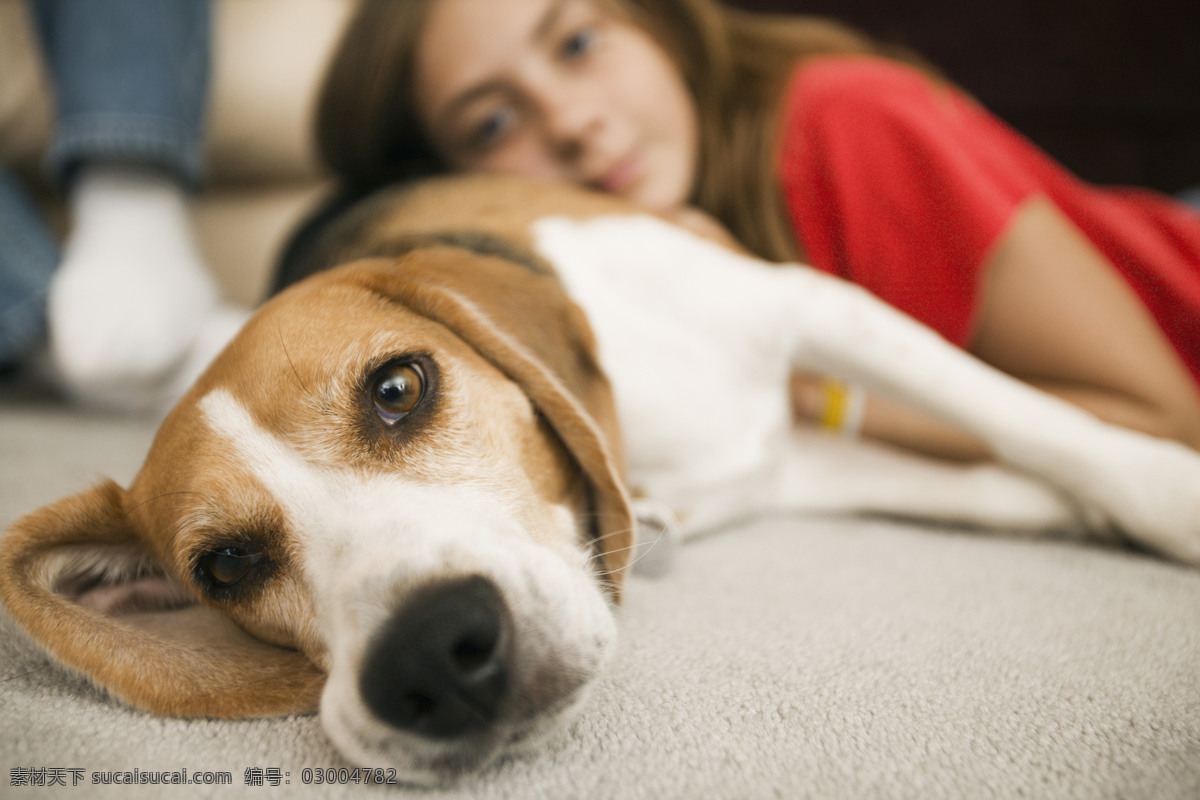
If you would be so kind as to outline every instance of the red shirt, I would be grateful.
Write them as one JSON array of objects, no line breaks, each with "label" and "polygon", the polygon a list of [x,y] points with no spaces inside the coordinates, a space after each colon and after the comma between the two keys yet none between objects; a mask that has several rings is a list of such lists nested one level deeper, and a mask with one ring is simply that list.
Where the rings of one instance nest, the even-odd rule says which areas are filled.
[{"label": "red shirt", "polygon": [[870,58],[831,58],[805,64],[792,76],[782,120],[779,169],[787,210],[810,263],[822,270],[849,279],[918,319],[960,346],[967,346],[974,332],[982,267],[1019,207],[1036,194],[1049,198],[1112,263],[1144,303],[1200,383],[1200,212],[1149,191],[1102,189],[1085,184],[964,95],[904,65]]}]

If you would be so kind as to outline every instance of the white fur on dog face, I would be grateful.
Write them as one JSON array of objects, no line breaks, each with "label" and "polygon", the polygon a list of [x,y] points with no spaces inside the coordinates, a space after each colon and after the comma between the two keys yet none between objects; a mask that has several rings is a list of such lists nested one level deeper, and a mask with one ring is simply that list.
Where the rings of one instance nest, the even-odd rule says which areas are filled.
[{"label": "white fur on dog face", "polygon": [[[582,698],[584,687],[606,662],[615,634],[613,619],[593,575],[573,510],[563,505],[546,507],[498,464],[467,463],[443,467],[460,479],[434,482],[389,471],[340,468],[308,461],[287,441],[264,430],[232,394],[218,389],[200,400],[202,417],[242,467],[269,493],[282,512],[299,574],[293,577],[307,587],[316,630],[330,675],[322,700],[322,721],[336,746],[363,765],[396,767],[406,779],[429,783],[482,765],[509,744],[537,738],[556,729]],[[454,744],[426,742],[376,721],[358,696],[358,672],[372,635],[413,592],[430,583],[465,575],[483,575],[495,583],[509,608],[514,630],[513,695],[497,728],[471,742]],[[531,524],[551,530],[530,531]]]}]

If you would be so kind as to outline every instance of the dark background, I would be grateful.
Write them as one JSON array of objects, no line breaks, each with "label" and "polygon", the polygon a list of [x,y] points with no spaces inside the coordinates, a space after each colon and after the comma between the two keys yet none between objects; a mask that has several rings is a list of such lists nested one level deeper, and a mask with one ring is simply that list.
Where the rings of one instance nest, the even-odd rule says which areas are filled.
[{"label": "dark background", "polygon": [[1094,183],[1137,185],[1172,192],[1200,185],[1200,0],[848,0],[726,0],[747,9],[824,15],[844,21],[879,39],[916,49],[995,113],[1079,175]]}]

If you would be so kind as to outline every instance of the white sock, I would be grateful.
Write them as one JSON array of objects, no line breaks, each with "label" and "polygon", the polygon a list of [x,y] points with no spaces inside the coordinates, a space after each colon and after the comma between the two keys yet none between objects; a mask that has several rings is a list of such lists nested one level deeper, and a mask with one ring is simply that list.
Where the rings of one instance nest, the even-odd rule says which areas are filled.
[{"label": "white sock", "polygon": [[65,246],[63,261],[51,285],[49,315],[53,359],[70,392],[78,397],[126,396],[133,402],[143,390],[150,392],[171,382],[188,359],[207,319],[218,310],[219,292],[195,244],[186,194],[175,182],[161,173],[135,167],[100,165],[87,167],[78,177],[70,195],[71,231]]}]

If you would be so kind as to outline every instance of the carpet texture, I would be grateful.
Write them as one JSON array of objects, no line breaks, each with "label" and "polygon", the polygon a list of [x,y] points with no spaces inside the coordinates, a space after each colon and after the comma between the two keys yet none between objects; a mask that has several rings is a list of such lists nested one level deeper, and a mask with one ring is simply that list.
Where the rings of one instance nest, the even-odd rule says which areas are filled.
[{"label": "carpet texture", "polygon": [[[458,787],[435,791],[350,784],[305,785],[307,770],[348,767],[327,742],[315,716],[237,722],[156,718],[128,709],[54,666],[2,616],[0,629],[0,797],[163,797],[648,798],[1190,798],[1200,797],[1200,573],[1128,552],[1050,542],[1032,542],[870,520],[775,519],[724,531],[681,548],[672,571],[660,580],[634,579],[620,614],[620,652],[576,725],[537,753],[507,759]],[[39,395],[6,387],[0,394],[0,524],[105,475],[128,482],[148,448],[155,422],[83,414]],[[92,785],[110,773],[174,771],[230,773],[233,785],[176,787]],[[14,785],[59,779],[67,785],[43,788]]]}]

